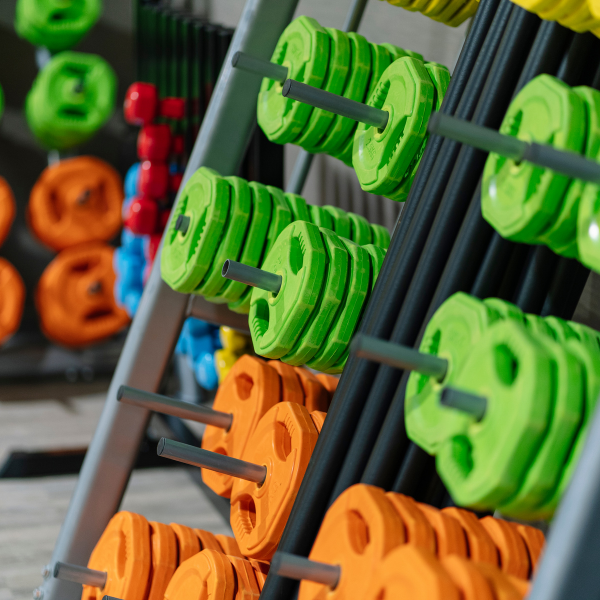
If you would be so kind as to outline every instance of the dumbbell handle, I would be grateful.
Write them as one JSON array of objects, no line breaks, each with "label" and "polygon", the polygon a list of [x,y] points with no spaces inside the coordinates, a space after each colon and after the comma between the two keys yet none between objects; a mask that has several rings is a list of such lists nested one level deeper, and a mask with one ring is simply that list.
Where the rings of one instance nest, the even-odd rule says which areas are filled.
[{"label": "dumbbell handle", "polygon": [[446,387],[442,392],[440,399],[440,403],[445,406],[453,408],[474,416],[478,422],[483,418],[487,409],[487,398],[476,395],[451,387]]},{"label": "dumbbell handle", "polygon": [[277,552],[274,556],[271,563],[270,570],[276,575],[297,580],[307,580],[327,585],[333,589],[337,586],[341,573],[341,568],[337,565],[333,565],[315,561],[306,558],[283,552]]},{"label": "dumbbell handle", "polygon": [[231,63],[233,67],[262,76],[263,77],[281,82],[286,81],[288,74],[288,68],[269,61],[257,58],[243,52],[238,51],[233,54]]},{"label": "dumbbell handle", "polygon": [[268,291],[276,294],[280,291],[282,283],[282,276],[275,274],[231,260],[226,260],[222,269],[222,276],[226,278]]},{"label": "dumbbell handle", "polygon": [[390,113],[383,110],[317,88],[288,78],[281,89],[283,96],[327,111],[384,130],[387,124]]},{"label": "dumbbell handle", "polygon": [[489,152],[493,152],[517,162],[526,161],[567,176],[600,185],[600,164],[577,153],[558,150],[551,146],[534,143],[529,143],[512,136],[502,134],[492,129],[437,112],[430,117],[428,129],[430,133],[446,137],[467,145]]},{"label": "dumbbell handle", "polygon": [[192,404],[161,395],[140,390],[127,386],[120,386],[117,393],[117,400],[124,403],[143,408],[156,412],[198,422],[228,430],[231,426],[233,422],[233,415],[215,410],[204,406]]},{"label": "dumbbell handle", "polygon": [[106,583],[107,572],[99,571],[80,566],[62,562],[57,562],[54,567],[53,576],[58,579],[95,587],[102,589]]},{"label": "dumbbell handle", "polygon": [[157,448],[157,455],[194,466],[208,469],[260,484],[264,483],[267,473],[266,467],[199,448],[164,438],[160,438]]},{"label": "dumbbell handle", "polygon": [[419,372],[424,375],[433,376],[440,380],[445,376],[448,366],[448,361],[439,357],[418,351],[412,348],[384,340],[362,334],[358,334],[353,337],[350,350],[357,357],[377,362],[400,369]]}]

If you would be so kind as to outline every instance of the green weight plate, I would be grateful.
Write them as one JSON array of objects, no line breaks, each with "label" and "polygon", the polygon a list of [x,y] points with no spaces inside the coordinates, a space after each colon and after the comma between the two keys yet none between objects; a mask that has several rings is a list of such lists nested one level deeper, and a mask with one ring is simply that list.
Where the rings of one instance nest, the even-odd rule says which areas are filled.
[{"label": "green weight plate", "polygon": [[344,238],[339,238],[346,248],[349,254],[349,273],[344,297],[335,317],[332,325],[321,348],[307,365],[316,370],[327,372],[338,362],[347,349],[362,312],[366,300],[368,296],[371,271],[369,256],[366,250],[354,243]]},{"label": "green weight plate", "polygon": [[585,443],[600,392],[600,355],[591,352],[582,344],[576,340],[569,340],[566,344],[567,348],[578,358],[584,369],[584,379],[583,418],[575,441],[564,464],[561,476],[554,494],[542,507],[536,508],[535,513],[535,518],[548,519],[553,515],[570,481],[578,462]]},{"label": "green weight plate", "polygon": [[[562,256],[573,258],[578,258],[577,245],[577,219],[580,200],[586,184],[582,181],[575,179],[570,184],[565,195],[561,208],[548,229],[538,236],[537,241],[547,244],[553,251]],[[587,137],[585,145],[585,156],[592,159],[597,159],[600,153],[600,92],[592,88],[583,86],[572,89],[582,99],[586,111],[587,131]]]},{"label": "green weight plate", "polygon": [[376,224],[370,224],[371,229],[372,233],[373,244],[387,251],[390,243],[390,235],[388,229],[380,225]]},{"label": "green weight plate", "polygon": [[511,319],[525,325],[525,316],[519,307],[507,301],[497,298],[487,298],[482,301],[487,307],[496,311],[502,319]]},{"label": "green weight plate", "polygon": [[333,231],[333,220],[331,216],[322,206],[314,205],[308,205],[309,212],[310,216],[310,221],[319,227],[328,229]]},{"label": "green weight plate", "polygon": [[46,48],[53,54],[63,50],[67,50],[76,45],[94,25],[100,16],[102,8],[101,0],[80,0],[76,2],[61,0],[18,0],[15,13],[15,28],[19,36],[29,41],[32,45]]},{"label": "green weight plate", "polygon": [[370,290],[372,292],[373,290],[386,255],[386,251],[379,247],[372,244],[367,244],[362,247],[369,253],[369,257],[371,262],[371,272],[372,274]]},{"label": "green weight plate", "polygon": [[323,240],[327,258],[325,277],[320,296],[313,311],[293,349],[283,357],[282,361],[295,366],[305,365],[319,350],[333,322],[339,307],[345,295],[349,261],[349,254],[338,235],[332,231],[324,228],[319,228]]},{"label": "green weight plate", "polygon": [[524,316],[526,328],[531,331],[538,335],[542,336],[546,336],[554,340],[556,337],[553,331],[550,326],[546,323],[545,319],[537,315],[533,314],[525,314]]},{"label": "green weight plate", "polygon": [[[525,160],[518,164],[491,152],[486,162],[483,175],[481,206],[484,218],[504,237],[511,240],[532,243],[548,226],[558,210],[570,181],[568,178],[548,169],[542,169]],[[527,140],[551,145],[561,150],[582,151],[585,136],[581,123],[585,122],[585,111],[583,101],[564,83],[549,75],[539,75],[521,90],[512,102],[500,128],[501,133]]]},{"label": "green weight plate", "polygon": [[222,276],[222,271],[225,261],[229,259],[237,261],[244,244],[246,231],[249,225],[251,210],[251,200],[247,189],[242,191],[244,181],[237,177],[225,177],[225,181],[231,186],[231,199],[229,213],[227,217],[225,227],[210,269],[201,283],[193,291],[206,297],[216,296],[229,280]]},{"label": "green weight plate", "polygon": [[[249,230],[239,262],[254,267],[260,267],[264,256],[264,251],[267,245],[271,225],[273,221],[273,199],[266,186],[257,182],[250,182],[249,186],[253,203],[253,212]],[[236,296],[239,290],[239,296],[227,303],[231,311],[247,314],[248,296],[253,292],[251,287],[239,282],[233,282],[234,285],[230,288],[230,296]]]},{"label": "green weight plate", "polygon": [[381,78],[369,104],[377,108],[385,110],[389,113],[388,125],[382,130],[359,122],[355,135],[353,153],[353,165],[363,190],[371,193],[384,195],[397,187],[424,138],[433,103],[434,87],[422,62],[413,58],[403,58],[392,63]]},{"label": "green weight plate", "polygon": [[[331,93],[338,95],[343,93],[349,75],[350,65],[350,41],[346,33],[332,28],[325,28],[329,36],[331,48],[328,69],[323,89]],[[309,148],[317,144],[324,135],[335,117],[334,113],[318,108],[314,108],[309,120],[300,136],[295,140],[295,144]]]},{"label": "green weight plate", "polygon": [[[270,62],[288,67],[287,77],[320,89],[326,76],[329,61],[330,39],[325,29],[314,19],[301,15],[285,29],[278,42]],[[307,123],[313,110],[312,106],[283,97],[281,93],[283,83],[264,78],[258,95],[257,110],[257,122],[269,140],[281,144],[293,142],[303,130]]]},{"label": "green weight plate", "polygon": [[587,267],[597,272],[600,272],[600,187],[593,184],[587,184],[584,188],[580,201],[577,218],[577,248],[580,262]]},{"label": "green weight plate", "polygon": [[284,193],[284,196],[292,215],[294,221],[305,221],[310,222],[311,220],[307,204],[304,198],[298,195],[290,193]]},{"label": "green weight plate", "polygon": [[550,328],[552,330],[554,339],[561,343],[565,343],[571,339],[579,340],[579,336],[566,320],[551,316],[544,319],[546,323]]},{"label": "green weight plate", "polygon": [[341,150],[335,152],[332,156],[343,162],[347,166],[352,168],[352,155],[353,151],[354,137],[353,132]]},{"label": "green weight plate", "polygon": [[458,373],[474,346],[492,323],[500,319],[498,312],[487,306],[478,299],[462,292],[458,292],[449,297],[437,310],[427,325],[419,348],[421,352],[441,357],[448,361],[448,368],[446,374],[442,380],[413,371],[409,376],[405,395],[405,421],[408,437],[430,454],[435,454],[439,449],[440,445],[457,433],[463,430],[466,424],[472,422],[472,417],[446,407],[440,404],[440,395],[446,385],[454,385]]},{"label": "green weight plate", "polygon": [[348,213],[340,208],[328,205],[321,207],[331,216],[333,223],[333,231],[339,236],[350,240],[350,235],[351,227]]},{"label": "green weight plate", "polygon": [[314,224],[298,221],[291,224],[280,234],[262,266],[263,270],[282,276],[282,286],[277,295],[255,287],[252,294],[249,318],[249,324],[254,348],[257,354],[271,358],[279,358],[290,352],[300,335],[316,306],[324,280],[326,260],[326,251],[318,227]]},{"label": "green weight plate", "polygon": [[369,43],[371,51],[371,76],[366,96],[365,97],[367,102],[371,97],[382,75],[392,62],[392,56],[388,49],[381,45]]},{"label": "green weight plate", "polygon": [[393,60],[398,60],[399,58],[410,57],[425,61],[422,55],[416,52],[408,50],[403,49],[389,43],[384,43],[380,45],[389,51],[391,55]]},{"label": "green weight plate", "polygon": [[600,351],[600,334],[595,330],[585,325],[572,321],[568,321],[569,328],[575,332],[581,342],[591,351],[596,352]]},{"label": "green weight plate", "polygon": [[361,246],[372,243],[372,231],[369,223],[363,216],[353,213],[348,213],[348,218],[349,218],[351,227],[350,240]]},{"label": "green weight plate", "polygon": [[[342,96],[363,103],[371,73],[371,55],[369,43],[363,36],[355,33],[348,33],[351,49],[350,75]],[[356,121],[336,115],[325,135],[314,148],[304,147],[308,151],[316,153],[327,153],[332,154],[344,144],[356,127]]]},{"label": "green weight plate", "polygon": [[525,514],[546,501],[554,491],[561,475],[564,462],[567,457],[583,417],[584,382],[582,365],[575,355],[566,347],[554,341],[546,335],[534,335],[549,353],[552,361],[553,392],[552,407],[548,430],[515,496],[501,504],[500,509],[503,515],[516,517]]},{"label": "green weight plate", "polygon": [[552,357],[543,345],[521,325],[511,320],[503,320],[490,326],[471,350],[454,383],[455,388],[487,398],[486,412],[480,422],[466,421],[463,430],[440,446],[436,459],[437,470],[456,504],[477,509],[490,509],[502,503],[515,494],[547,431],[552,411]]},{"label": "green weight plate", "polygon": [[[174,290],[184,293],[191,293],[203,279],[212,263],[225,228],[230,205],[230,186],[219,174],[211,169],[203,167],[195,172],[186,184],[175,207],[165,234],[161,256],[161,277]],[[177,218],[181,215],[190,219],[188,227],[185,233],[175,229]]]}]

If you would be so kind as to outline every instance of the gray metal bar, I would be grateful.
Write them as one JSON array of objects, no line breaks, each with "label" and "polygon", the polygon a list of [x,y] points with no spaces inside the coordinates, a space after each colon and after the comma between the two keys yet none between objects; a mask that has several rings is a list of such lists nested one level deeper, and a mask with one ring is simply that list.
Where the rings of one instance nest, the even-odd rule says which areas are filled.
[{"label": "gray metal bar", "polygon": [[222,269],[222,276],[231,280],[236,281],[271,292],[276,294],[280,291],[282,283],[282,276],[272,273],[231,260],[226,260]]},{"label": "gray metal bar", "polygon": [[201,468],[205,468],[260,484],[264,483],[267,473],[266,467],[199,448],[164,438],[160,438],[156,451],[159,456]]},{"label": "gray metal bar", "polygon": [[450,387],[446,387],[441,393],[440,402],[442,405],[456,409],[467,413],[475,417],[478,421],[483,418],[487,409],[487,399],[483,397]]},{"label": "gray metal bar", "polygon": [[245,333],[249,333],[248,317],[244,314],[238,314],[228,309],[227,305],[209,302],[201,296],[197,295],[190,295],[186,314],[218,326],[226,326]]},{"label": "gray metal bar", "polygon": [[288,71],[287,67],[274,63],[269,60],[263,60],[247,54],[243,52],[236,52],[232,58],[232,66],[260,76],[266,78],[281,82],[287,80]]},{"label": "gray metal bar", "polygon": [[[73,496],[53,553],[51,564],[61,561],[72,563],[86,562],[93,548],[110,519],[118,509],[139,449],[151,412],[118,402],[115,396],[121,384],[153,392],[158,390],[187,313],[188,296],[174,292],[160,277],[160,248],[136,315],[132,323],[108,393],[107,400],[97,428],[85,458]],[[201,165],[213,168],[223,175],[235,175],[255,127],[256,103],[261,80],[252,75],[231,67],[231,55],[240,50],[262,59],[270,59],[281,33],[293,17],[299,0],[247,0],[231,43],[183,178],[184,184]],[[49,577],[39,589],[45,600],[80,600],[81,586]]]},{"label": "gray metal bar", "polygon": [[418,351],[412,348],[362,334],[356,334],[353,339],[351,345],[351,352],[358,357],[380,363],[400,369],[414,371],[441,379],[445,376],[448,366],[448,361],[439,357]]},{"label": "gray metal bar", "polygon": [[92,586],[102,589],[106,583],[107,576],[106,572],[90,569],[86,567],[61,562],[57,562],[54,567],[53,576],[58,579],[75,583]]},{"label": "gray metal bar", "polygon": [[301,194],[315,155],[308,152],[301,148],[299,154],[295,162],[293,170],[286,188],[286,192],[300,195]]},{"label": "gray metal bar", "polygon": [[283,552],[277,552],[272,559],[270,570],[277,575],[297,580],[307,580],[327,585],[333,589],[337,586],[341,573],[341,566],[328,564],[311,560],[307,558]]},{"label": "gray metal bar", "polygon": [[152,411],[198,422],[228,430],[233,422],[233,415],[226,413],[214,410],[208,407],[201,405],[192,404],[157,394],[137,389],[127,386],[121,386],[117,393],[117,400],[124,403],[146,409]]},{"label": "gray metal bar", "polygon": [[352,4],[346,17],[343,27],[343,31],[348,32],[356,32],[360,24],[368,0],[353,0]]},{"label": "gray metal bar", "polygon": [[281,89],[283,96],[333,113],[384,130],[387,124],[390,113],[383,110],[326,91],[288,78]]},{"label": "gray metal bar", "polygon": [[121,600],[121,599],[114,597],[106,595],[104,596],[103,596],[102,600]]}]

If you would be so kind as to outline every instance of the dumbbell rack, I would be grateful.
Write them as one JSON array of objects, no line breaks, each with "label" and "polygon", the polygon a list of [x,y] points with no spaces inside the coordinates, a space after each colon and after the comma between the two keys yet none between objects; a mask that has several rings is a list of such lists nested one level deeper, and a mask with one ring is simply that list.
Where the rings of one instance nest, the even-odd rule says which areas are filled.
[{"label": "dumbbell rack", "polygon": [[[525,310],[570,317],[588,275],[570,261],[556,261],[542,248],[521,247],[504,241],[487,229],[479,210],[478,184],[485,154],[432,136],[360,329],[365,333],[412,345],[419,342],[419,330],[438,305],[453,292],[463,288],[479,296],[499,294],[508,287]],[[51,560],[83,565],[122,498],[151,413],[117,402],[117,391],[121,384],[152,392],[158,391],[185,318],[192,315],[211,322],[245,329],[247,320],[221,306],[174,292],[160,278],[160,260],[156,260],[113,378],[101,418],[80,473],[79,479]],[[402,438],[405,377],[389,368],[351,357],[340,383],[279,548],[296,554],[307,555],[327,506],[348,486],[360,480],[397,491],[417,491],[432,503],[444,493],[428,456]],[[496,128],[515,90],[540,72],[552,72],[569,80],[577,61],[582,62],[590,43],[586,36],[575,36],[553,23],[540,24],[539,19],[504,0],[482,0],[458,62],[442,111]],[[282,31],[292,19],[298,0],[247,0],[184,176],[184,183],[199,166],[212,167],[224,175],[235,174],[251,135],[260,80],[230,66],[233,53],[240,51],[268,60]],[[596,598],[598,585],[600,477],[600,415],[598,411],[577,470],[557,516],[530,599]],[[48,577],[35,596],[47,600],[74,600],[80,595],[80,586]],[[292,598],[295,586],[290,581],[270,575],[262,598]],[[310,165],[311,156],[303,152],[288,188],[299,192]],[[345,29],[356,30],[367,0],[354,0]]]}]

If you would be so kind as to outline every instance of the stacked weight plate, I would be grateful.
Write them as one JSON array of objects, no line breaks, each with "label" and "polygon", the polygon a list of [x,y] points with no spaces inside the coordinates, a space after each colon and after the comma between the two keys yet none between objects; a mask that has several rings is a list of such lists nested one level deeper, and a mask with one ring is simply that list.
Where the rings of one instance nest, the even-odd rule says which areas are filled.
[{"label": "stacked weight plate", "polygon": [[479,0],[387,0],[391,5],[401,7],[412,12],[419,12],[432,19],[452,27],[457,27],[474,15],[479,5]]},{"label": "stacked weight plate", "polygon": [[600,35],[600,9],[594,0],[517,0],[515,3],[527,10],[536,14],[544,20],[557,21],[562,25],[580,33],[589,31],[593,32],[596,36]]}]

